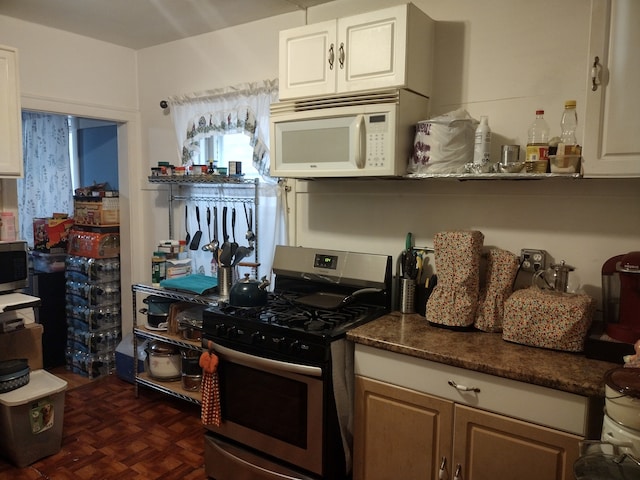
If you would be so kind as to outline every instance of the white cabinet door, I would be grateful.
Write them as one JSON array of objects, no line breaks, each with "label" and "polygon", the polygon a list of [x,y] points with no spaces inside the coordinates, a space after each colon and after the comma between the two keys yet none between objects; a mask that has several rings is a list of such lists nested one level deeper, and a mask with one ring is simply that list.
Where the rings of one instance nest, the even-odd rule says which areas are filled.
[{"label": "white cabinet door", "polygon": [[596,55],[601,66],[601,83],[594,92],[590,87],[587,97],[584,146],[583,150],[584,174],[589,177],[640,177],[640,96],[637,89],[640,84],[640,30],[638,26],[640,19],[640,3],[636,0],[592,0],[592,14],[590,44],[590,61],[594,62]]},{"label": "white cabinet door", "polygon": [[332,94],[336,91],[336,65],[337,61],[336,42],[336,21],[332,20],[302,27],[295,28],[280,32],[279,45],[279,91],[280,99],[308,96]]},{"label": "white cabinet door", "polygon": [[348,92],[393,86],[403,86],[405,82],[405,40],[407,36],[407,4],[346,18],[338,19],[338,92]]},{"label": "white cabinet door", "polygon": [[0,46],[0,177],[14,178],[23,176],[22,142],[21,113],[19,91],[19,83],[17,51],[10,47]]},{"label": "white cabinet door", "polygon": [[433,60],[434,21],[412,4],[404,4],[375,11],[295,28],[280,32],[279,43],[279,92],[281,100],[300,97],[347,93],[366,90],[392,88],[407,88],[426,96],[430,95],[432,83],[431,65]]}]

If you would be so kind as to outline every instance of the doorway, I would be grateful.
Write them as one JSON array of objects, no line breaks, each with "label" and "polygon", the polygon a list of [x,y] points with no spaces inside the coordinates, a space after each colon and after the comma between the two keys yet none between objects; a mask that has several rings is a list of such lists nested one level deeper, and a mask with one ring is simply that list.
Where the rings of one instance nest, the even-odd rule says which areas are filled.
[{"label": "doorway", "polygon": [[34,246],[33,218],[52,217],[55,214],[64,214],[73,217],[73,197],[77,189],[102,184],[104,190],[117,191],[119,187],[118,176],[118,150],[117,125],[113,122],[59,114],[25,111],[23,113],[23,130],[24,178],[18,180],[18,198],[19,238],[25,239],[30,246]]}]

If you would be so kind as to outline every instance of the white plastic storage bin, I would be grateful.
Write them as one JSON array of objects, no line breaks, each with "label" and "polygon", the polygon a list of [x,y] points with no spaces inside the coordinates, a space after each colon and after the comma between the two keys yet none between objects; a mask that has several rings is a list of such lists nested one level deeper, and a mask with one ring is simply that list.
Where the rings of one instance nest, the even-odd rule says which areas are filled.
[{"label": "white plastic storage bin", "polygon": [[25,467],[40,459],[58,452],[61,448],[64,413],[64,398],[67,382],[43,370],[35,370],[30,373],[30,382],[26,385],[15,390],[0,395],[0,452],[5,458],[19,467]]}]

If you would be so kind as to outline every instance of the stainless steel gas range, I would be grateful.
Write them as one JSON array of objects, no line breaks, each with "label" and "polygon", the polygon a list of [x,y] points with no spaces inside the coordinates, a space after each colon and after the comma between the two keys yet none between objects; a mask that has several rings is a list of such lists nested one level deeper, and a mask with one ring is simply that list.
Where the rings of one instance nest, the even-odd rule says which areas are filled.
[{"label": "stainless steel gas range", "polygon": [[297,247],[277,246],[273,265],[275,283],[266,305],[258,307],[237,307],[223,304],[206,310],[203,317],[203,345],[213,349],[220,360],[218,371],[222,422],[219,427],[208,425],[205,440],[205,468],[207,475],[217,480],[306,479],[345,479],[350,477],[351,465],[353,398],[353,347],[345,338],[346,331],[380,316],[391,309],[391,256]]}]

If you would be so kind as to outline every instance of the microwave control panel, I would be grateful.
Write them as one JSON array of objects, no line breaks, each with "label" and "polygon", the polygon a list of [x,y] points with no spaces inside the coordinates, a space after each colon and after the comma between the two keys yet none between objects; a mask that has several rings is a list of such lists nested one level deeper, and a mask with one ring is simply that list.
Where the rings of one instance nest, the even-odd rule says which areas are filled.
[{"label": "microwave control panel", "polygon": [[388,114],[383,113],[371,114],[366,116],[367,148],[367,155],[366,162],[368,167],[382,167],[388,163],[388,153],[387,151],[389,139],[389,123]]}]

